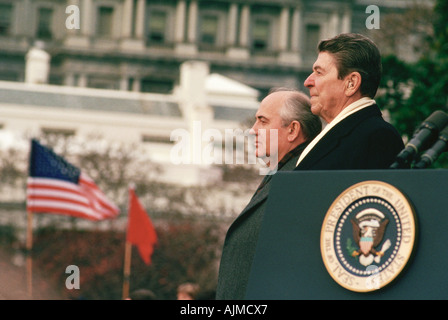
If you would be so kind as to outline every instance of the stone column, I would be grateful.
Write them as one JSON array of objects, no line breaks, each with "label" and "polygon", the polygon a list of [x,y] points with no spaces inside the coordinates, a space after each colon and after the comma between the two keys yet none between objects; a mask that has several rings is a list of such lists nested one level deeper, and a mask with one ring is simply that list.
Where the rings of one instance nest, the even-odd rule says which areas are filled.
[{"label": "stone column", "polygon": [[209,67],[206,62],[196,61],[187,61],[182,64],[180,68],[180,77],[179,92],[181,100],[183,103],[183,108],[184,114],[191,120],[201,120],[202,118],[197,112],[201,113],[201,110],[205,110],[209,107],[206,100],[206,95],[205,86],[207,77],[209,74]]},{"label": "stone column", "polygon": [[93,35],[93,15],[92,0],[82,0],[82,7],[80,8],[81,14],[81,33],[86,36],[89,37]]},{"label": "stone column", "polygon": [[139,77],[135,77],[132,83],[132,88],[130,89],[134,92],[140,92],[141,90],[141,79]]},{"label": "stone column", "polygon": [[303,29],[302,16],[301,9],[299,8],[295,8],[293,14],[292,18],[291,35],[291,50],[295,52],[299,52],[301,47],[302,47]]},{"label": "stone column", "polygon": [[81,73],[80,75],[79,73],[78,83],[78,87],[87,87],[88,85],[88,75],[85,73]]},{"label": "stone column", "polygon": [[[185,41],[184,34],[185,19],[180,19],[179,24],[182,24],[176,26],[176,38],[183,41],[177,41],[175,50],[178,55],[185,56],[192,56],[197,54],[197,46],[196,42],[197,38],[197,31],[198,9],[198,2],[194,0],[189,3],[188,9],[188,23],[186,31],[187,35],[186,43]],[[177,16],[181,17],[186,11],[186,6],[185,1],[179,1],[177,9]]]},{"label": "stone column", "polygon": [[192,0],[189,6],[188,25],[187,35],[187,39],[189,43],[196,43],[197,37],[197,31],[198,11],[198,4],[196,0]]},{"label": "stone column", "polygon": [[129,78],[125,76],[122,76],[120,80],[120,85],[119,83],[120,88],[118,88],[122,91],[126,91],[128,90],[128,86]]},{"label": "stone column", "polygon": [[20,14],[23,19],[17,19],[16,22],[18,25],[17,29],[19,34],[28,37],[34,36],[30,33],[36,28],[31,27],[32,21],[30,17],[31,17],[31,1],[29,0],[23,0],[21,4],[21,14]]},{"label": "stone column", "polygon": [[346,8],[343,13],[342,20],[341,33],[347,33],[351,32],[351,12],[350,8]]},{"label": "stone column", "polygon": [[71,73],[66,73],[64,79],[64,85],[67,86],[75,86],[75,76],[74,74],[70,72]]},{"label": "stone column", "polygon": [[133,15],[134,7],[133,9],[134,0],[125,0],[124,4],[123,5],[123,10],[122,31],[122,37],[125,38],[131,38],[133,29],[132,25],[134,20],[133,19]]},{"label": "stone column", "polygon": [[250,9],[249,5],[244,5],[241,10],[240,30],[239,41],[239,45],[243,47],[248,47],[249,43],[249,39],[250,15]]},{"label": "stone column", "polygon": [[240,19],[239,30],[236,28],[237,24],[238,9],[238,5],[233,4],[231,8],[229,20],[231,19],[235,30],[232,37],[234,42],[227,50],[227,56],[233,59],[246,60],[250,57],[248,44],[249,46],[249,35],[250,13],[250,9],[249,5],[243,5],[240,11]]},{"label": "stone column", "polygon": [[227,31],[227,44],[230,46],[234,46],[236,42],[237,33],[238,5],[235,3],[230,4],[228,19],[227,24],[228,22]]},{"label": "stone column", "polygon": [[142,39],[143,41],[144,35],[145,18],[146,12],[146,0],[138,0],[136,10],[135,35],[137,39]]},{"label": "stone column", "polygon": [[145,50],[145,44],[144,33],[146,10],[146,0],[137,0],[137,2],[134,0],[125,0],[124,7],[123,5],[122,37],[120,45],[121,50],[128,51],[141,51]]},{"label": "stone column", "polygon": [[339,32],[339,15],[337,11],[335,11],[331,14],[330,18],[329,25],[327,28],[327,37],[330,38],[337,35]]},{"label": "stone column", "polygon": [[187,61],[182,64],[180,70],[180,84],[178,92],[180,105],[188,126],[188,131],[190,139],[189,148],[189,163],[202,164],[202,155],[203,151],[202,138],[202,132],[210,128],[213,118],[213,111],[207,102],[206,83],[207,76],[209,75],[209,66],[206,62],[198,61]]},{"label": "stone column", "polygon": [[279,63],[283,64],[292,65],[297,65],[301,63],[301,59],[299,51],[299,37],[301,26],[300,17],[300,13],[299,9],[295,8],[291,15],[291,9],[290,7],[283,8],[281,13],[280,28],[280,33],[279,46],[280,52],[278,58]]},{"label": "stone column", "polygon": [[174,39],[176,43],[180,43],[184,42],[185,29],[186,9],[186,4],[185,0],[179,0],[177,4],[176,11],[175,28],[175,32]]},{"label": "stone column", "polygon": [[279,44],[279,50],[282,51],[286,51],[288,50],[289,30],[289,18],[290,12],[289,14],[290,9],[287,7],[283,7],[280,16],[280,26],[279,41],[278,46]]},{"label": "stone column", "polygon": [[36,47],[31,48],[26,55],[25,80],[26,83],[39,84],[44,84],[48,83],[50,70],[50,63],[51,57],[48,53],[38,46],[34,46]]}]

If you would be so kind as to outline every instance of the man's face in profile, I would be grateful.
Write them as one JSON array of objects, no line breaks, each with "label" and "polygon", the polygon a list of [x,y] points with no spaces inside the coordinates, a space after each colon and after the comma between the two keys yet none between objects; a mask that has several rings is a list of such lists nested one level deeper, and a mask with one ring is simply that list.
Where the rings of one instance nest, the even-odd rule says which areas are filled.
[{"label": "man's face in profile", "polygon": [[275,157],[284,146],[286,139],[287,131],[287,127],[283,126],[283,122],[280,116],[280,110],[283,105],[285,97],[284,92],[274,92],[267,96],[261,103],[256,115],[256,120],[250,131],[255,137],[256,156],[260,158]]},{"label": "man's face in profile", "polygon": [[338,78],[338,71],[334,57],[329,52],[320,52],[316,61],[313,66],[313,71],[305,81],[304,84],[310,91],[311,107],[313,114],[320,116],[328,123],[342,110],[347,98],[344,93],[345,87],[345,80]]}]

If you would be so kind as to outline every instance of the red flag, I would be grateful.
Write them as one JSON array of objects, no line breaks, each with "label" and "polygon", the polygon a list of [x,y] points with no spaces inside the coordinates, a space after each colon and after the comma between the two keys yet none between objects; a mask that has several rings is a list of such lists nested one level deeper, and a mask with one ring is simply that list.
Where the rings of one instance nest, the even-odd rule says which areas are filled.
[{"label": "red flag", "polygon": [[128,223],[127,236],[126,240],[132,244],[137,246],[140,255],[144,262],[148,265],[151,263],[151,258],[154,248],[154,246],[157,242],[157,235],[154,227],[149,217],[135,193],[134,189],[130,186],[129,191],[129,202]]}]

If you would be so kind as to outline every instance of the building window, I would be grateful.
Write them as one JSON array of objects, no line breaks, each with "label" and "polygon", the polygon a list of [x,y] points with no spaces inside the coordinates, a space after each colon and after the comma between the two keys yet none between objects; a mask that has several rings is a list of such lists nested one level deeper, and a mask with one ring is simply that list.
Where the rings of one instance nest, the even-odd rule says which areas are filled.
[{"label": "building window", "polygon": [[160,10],[152,10],[149,14],[148,21],[147,36],[147,40],[149,44],[161,44],[166,42],[166,32],[168,16],[167,17],[167,12]]},{"label": "building window", "polygon": [[217,46],[218,31],[218,27],[219,21],[218,16],[210,14],[204,14],[201,18],[199,32],[199,37],[201,45],[212,46]]},{"label": "building window", "polygon": [[0,80],[5,81],[19,81],[20,78],[18,73],[14,71],[3,69],[0,73]]},{"label": "building window", "polygon": [[46,40],[52,38],[52,34],[51,27],[52,23],[53,9],[49,8],[39,8],[38,13],[38,23],[37,34],[37,38]]},{"label": "building window", "polygon": [[90,76],[88,80],[88,87],[91,88],[103,89],[118,90],[119,88],[119,81],[115,79],[112,77],[103,76],[97,75],[99,76]]},{"label": "building window", "polygon": [[11,25],[12,9],[12,5],[10,4],[0,4],[0,35],[8,35],[10,32]]},{"label": "building window", "polygon": [[99,36],[105,37],[109,37],[112,35],[113,17],[114,9],[111,7],[99,7],[98,13],[98,17],[97,34]]},{"label": "building window", "polygon": [[74,136],[76,132],[75,131],[74,129],[61,128],[57,128],[43,127],[41,130],[42,134],[46,136],[54,136],[65,137]]},{"label": "building window", "polygon": [[173,144],[173,141],[171,141],[169,136],[158,136],[146,134],[143,134],[141,138],[142,142],[153,143],[172,144]]},{"label": "building window", "polygon": [[167,93],[166,94],[171,92],[174,85],[173,81],[165,79],[157,79],[157,80],[152,77],[150,78],[143,78],[141,81],[141,92],[163,93]]},{"label": "building window", "polygon": [[253,23],[252,34],[252,49],[255,51],[265,51],[270,49],[271,26],[270,20],[263,18],[255,18]]},{"label": "building window", "polygon": [[310,24],[306,26],[305,45],[305,54],[308,55],[315,55],[316,53],[318,43],[320,39],[320,26],[318,25]]}]

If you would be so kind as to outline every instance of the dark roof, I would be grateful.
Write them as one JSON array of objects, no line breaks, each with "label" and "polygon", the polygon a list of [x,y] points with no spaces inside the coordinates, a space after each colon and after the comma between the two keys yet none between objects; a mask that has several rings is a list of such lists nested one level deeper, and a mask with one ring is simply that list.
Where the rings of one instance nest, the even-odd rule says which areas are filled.
[{"label": "dark roof", "polygon": [[120,98],[59,93],[28,91],[0,88],[0,103],[6,103],[26,105],[51,107],[65,109],[70,109],[106,111],[132,113],[172,117],[181,117],[181,112],[178,103],[170,101],[142,99]]}]

